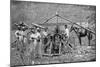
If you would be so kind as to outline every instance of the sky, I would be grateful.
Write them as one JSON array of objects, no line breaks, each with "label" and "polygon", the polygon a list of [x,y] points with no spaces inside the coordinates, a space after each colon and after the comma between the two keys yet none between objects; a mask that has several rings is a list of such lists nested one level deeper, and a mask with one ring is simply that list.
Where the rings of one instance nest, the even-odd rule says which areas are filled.
[{"label": "sky", "polygon": [[[11,2],[11,22],[12,24],[20,21],[23,21],[29,25],[32,23],[43,23],[49,18],[50,18],[56,14],[57,11],[59,15],[63,17],[72,21],[73,22],[77,22],[75,23],[80,22],[88,22],[89,18],[88,20],[87,17],[94,13],[95,13],[95,9],[96,7],[92,5],[83,5],[67,4],[52,3],[38,2],[33,2],[29,1],[31,2],[27,1],[29,2],[25,1],[15,1]],[[56,19],[51,19],[53,20],[49,23],[55,23],[56,21]],[[61,22],[61,23],[65,22],[66,23],[68,22],[65,21]]]}]

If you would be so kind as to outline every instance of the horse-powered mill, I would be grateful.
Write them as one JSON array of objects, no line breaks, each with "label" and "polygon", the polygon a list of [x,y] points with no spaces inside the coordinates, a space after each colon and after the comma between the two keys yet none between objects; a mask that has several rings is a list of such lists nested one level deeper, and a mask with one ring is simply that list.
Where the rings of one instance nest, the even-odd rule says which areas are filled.
[{"label": "horse-powered mill", "polygon": [[[64,54],[65,54],[67,49],[66,48],[67,46],[70,47],[71,50],[69,51],[70,53],[72,49],[73,50],[74,47],[73,47],[69,41],[70,35],[70,34],[73,30],[77,36],[77,37],[79,41],[79,45],[82,46],[82,42],[81,38],[87,36],[88,42],[88,46],[90,46],[90,41],[92,40],[92,36],[96,34],[92,31],[81,26],[76,23],[64,18],[57,13],[55,13],[57,14],[52,17],[48,19],[43,23],[42,24],[38,24],[32,23],[32,26],[28,26],[28,25],[22,22],[19,24],[14,24],[17,25],[18,29],[19,30],[24,31],[28,30],[30,32],[27,32],[27,36],[24,37],[24,38],[20,36],[23,35],[23,33],[21,32],[21,33],[19,32],[15,35],[18,36],[18,40],[23,41],[23,45],[25,41],[25,37],[27,41],[30,41],[26,44],[30,44],[32,41],[32,45],[28,48],[31,48],[29,52],[27,53],[29,53],[34,49],[32,48],[37,49],[40,51],[41,56],[60,56]],[[53,18],[56,19],[55,23],[48,23],[49,21],[53,19]],[[63,23],[59,23],[59,19],[62,19],[66,21]],[[52,30],[50,30],[49,26],[54,26],[54,29]],[[35,34],[36,30],[39,33]],[[63,25],[64,31],[62,28]],[[40,34],[43,33],[43,36]],[[42,43],[37,43],[40,42]],[[42,46],[37,46],[40,45]],[[20,33],[21,35],[19,35]]]},{"label": "horse-powered mill", "polygon": [[[13,26],[12,29],[14,29],[13,32],[13,38],[16,37],[14,38],[16,39],[12,39],[11,47],[11,51],[16,51],[17,54],[20,61],[21,65],[36,64],[56,63],[69,62],[83,61],[87,61],[93,59],[91,60],[95,60],[95,47],[96,35],[95,31],[88,26],[89,23],[84,21],[86,23],[80,22],[75,22],[70,19],[69,19],[62,14],[57,12],[56,10],[56,14],[54,14],[51,18],[50,15],[48,19],[46,16],[46,20],[44,22],[40,21],[38,23],[32,20],[30,20],[26,21],[26,22],[22,20],[17,22],[15,22],[11,25]],[[53,61],[55,62],[52,62]]]},{"label": "horse-powered mill", "polygon": [[[52,17],[48,19],[42,24],[39,24],[37,25],[48,26],[46,27],[51,26],[55,26],[54,31],[53,29],[52,33],[50,33],[42,40],[44,41],[43,44],[43,54],[41,55],[48,56],[57,56],[62,55],[66,53],[67,52],[63,50],[66,49],[66,45],[70,47],[70,48],[72,51],[74,47],[70,44],[72,43],[69,43],[70,32],[74,31],[77,36],[77,37],[79,41],[79,46],[82,46],[82,42],[81,38],[83,37],[87,37],[88,41],[88,46],[90,46],[90,41],[92,40],[93,34],[95,37],[95,32],[94,32],[91,30],[87,28],[85,28],[81,26],[76,23],[64,18],[57,13],[55,13],[57,14]],[[56,19],[56,23],[48,23],[49,21],[53,19],[54,17]],[[59,22],[59,18],[64,20],[68,22],[60,23]],[[62,25],[63,27],[64,25],[65,30],[66,31],[64,31],[60,29]]]}]

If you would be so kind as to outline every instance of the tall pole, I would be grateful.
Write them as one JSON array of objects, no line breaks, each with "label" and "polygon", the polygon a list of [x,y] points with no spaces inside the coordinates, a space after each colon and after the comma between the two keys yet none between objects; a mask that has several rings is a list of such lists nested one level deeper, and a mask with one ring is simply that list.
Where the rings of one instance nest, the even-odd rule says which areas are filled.
[{"label": "tall pole", "polygon": [[[59,14],[58,13],[59,7],[58,7],[56,12],[57,22],[57,28],[59,28],[58,21]],[[61,42],[59,45],[59,56],[61,53]]]}]

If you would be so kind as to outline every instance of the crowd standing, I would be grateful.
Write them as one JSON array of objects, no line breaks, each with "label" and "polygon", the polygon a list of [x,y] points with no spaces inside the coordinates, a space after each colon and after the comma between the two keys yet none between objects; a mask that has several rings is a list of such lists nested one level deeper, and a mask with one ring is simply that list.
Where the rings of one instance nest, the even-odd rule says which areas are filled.
[{"label": "crowd standing", "polygon": [[[17,25],[18,28],[15,33],[16,38],[21,44],[18,45],[22,46],[21,50],[22,50],[24,54],[25,51],[25,56],[30,56],[30,55],[33,51],[34,55],[34,58],[41,58],[42,56],[42,47],[41,49],[42,44],[43,40],[42,42],[43,38],[46,38],[47,37],[49,33],[48,32],[48,28],[46,27],[44,28],[37,26],[36,25],[30,28],[31,27],[27,27],[29,26],[23,22],[22,22],[18,24]],[[64,31],[66,36],[69,38],[69,30],[67,25],[64,26],[65,30]],[[25,45],[26,46],[28,47],[24,48],[24,50],[22,49]],[[30,32],[25,32],[28,30]],[[27,46],[26,44],[27,42]]]}]

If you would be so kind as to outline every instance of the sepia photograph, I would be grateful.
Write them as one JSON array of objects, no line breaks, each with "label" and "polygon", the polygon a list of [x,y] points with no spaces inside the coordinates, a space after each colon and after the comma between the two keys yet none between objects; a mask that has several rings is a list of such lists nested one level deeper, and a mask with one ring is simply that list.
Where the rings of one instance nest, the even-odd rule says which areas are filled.
[{"label": "sepia photograph", "polygon": [[32,66],[39,65],[58,64],[76,63],[83,62],[95,62],[96,60],[96,5],[85,5],[77,4],[59,3],[44,2],[28,1],[23,1],[11,0],[10,3],[10,65],[11,67],[22,66]]}]

